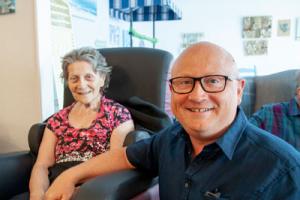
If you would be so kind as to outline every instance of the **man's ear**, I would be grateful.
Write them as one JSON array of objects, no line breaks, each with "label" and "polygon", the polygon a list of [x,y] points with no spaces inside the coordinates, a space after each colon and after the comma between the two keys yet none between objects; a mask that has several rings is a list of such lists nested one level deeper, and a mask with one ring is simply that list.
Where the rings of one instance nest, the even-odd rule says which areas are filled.
[{"label": "man's ear", "polygon": [[168,84],[170,92],[172,92],[172,87],[170,83]]},{"label": "man's ear", "polygon": [[246,81],[245,79],[241,79],[237,80],[238,82],[237,89],[238,105],[240,105],[242,101],[243,93],[245,87]]}]

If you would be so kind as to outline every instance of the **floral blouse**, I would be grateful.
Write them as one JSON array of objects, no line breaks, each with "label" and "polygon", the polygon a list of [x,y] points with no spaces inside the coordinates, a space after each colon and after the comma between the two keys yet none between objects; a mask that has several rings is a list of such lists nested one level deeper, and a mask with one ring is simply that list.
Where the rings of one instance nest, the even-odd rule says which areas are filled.
[{"label": "floral blouse", "polygon": [[124,122],[131,120],[131,116],[129,112],[125,107],[114,101],[103,96],[101,100],[100,108],[97,116],[89,128],[75,128],[71,126],[68,120],[68,116],[75,103],[61,110],[57,113],[52,116],[48,121],[46,127],[54,133],[58,139],[58,141],[56,145],[55,154],[56,163],[66,162],[71,161],[85,161],[97,155],[107,151],[110,147],[110,140],[112,132],[115,128]]}]

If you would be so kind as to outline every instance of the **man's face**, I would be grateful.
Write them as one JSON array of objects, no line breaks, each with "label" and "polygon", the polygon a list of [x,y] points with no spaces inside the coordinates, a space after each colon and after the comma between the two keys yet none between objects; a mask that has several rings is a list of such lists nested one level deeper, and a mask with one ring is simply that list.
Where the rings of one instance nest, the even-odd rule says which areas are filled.
[{"label": "man's face", "polygon": [[237,107],[241,101],[244,84],[244,80],[235,80],[237,77],[237,73],[235,68],[233,59],[219,49],[215,49],[210,46],[207,48],[193,48],[183,53],[175,63],[172,72],[172,78],[179,77],[200,77],[210,75],[223,75],[231,77],[234,79],[233,81],[227,80],[224,91],[216,93],[208,93],[203,90],[198,80],[196,81],[194,89],[189,94],[176,94],[173,90],[171,94],[171,106],[173,113],[177,119],[182,125],[192,139],[196,139],[198,141],[207,142],[215,140],[224,133],[235,118]]}]

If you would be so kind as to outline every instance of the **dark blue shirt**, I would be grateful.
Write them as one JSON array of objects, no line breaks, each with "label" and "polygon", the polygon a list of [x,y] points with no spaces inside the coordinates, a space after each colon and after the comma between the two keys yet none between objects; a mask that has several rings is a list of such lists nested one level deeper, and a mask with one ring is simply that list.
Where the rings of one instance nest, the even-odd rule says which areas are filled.
[{"label": "dark blue shirt", "polygon": [[128,146],[127,151],[128,160],[137,168],[159,176],[160,199],[164,200],[187,199],[191,200],[212,199],[264,199],[268,200],[273,199],[287,199],[300,200],[300,153],[287,143],[277,137],[270,134],[260,129],[249,123],[242,110],[238,109],[238,113],[236,119],[224,135],[215,142],[205,147],[202,152],[193,159],[191,157],[192,147],[189,137],[180,124],[176,123],[171,127],[165,130],[149,139],[144,140],[132,145]]}]

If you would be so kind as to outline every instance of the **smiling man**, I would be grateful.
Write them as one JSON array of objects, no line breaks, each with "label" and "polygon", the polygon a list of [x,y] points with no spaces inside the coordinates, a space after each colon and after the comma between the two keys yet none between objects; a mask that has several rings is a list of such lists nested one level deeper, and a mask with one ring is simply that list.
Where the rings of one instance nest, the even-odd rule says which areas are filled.
[{"label": "smiling man", "polygon": [[212,43],[202,42],[191,46],[184,51],[175,62],[172,70],[170,82],[172,110],[178,121],[174,125],[150,138],[129,146],[121,150],[112,151],[100,155],[63,173],[53,184],[47,192],[46,199],[67,199],[71,197],[75,184],[92,177],[123,169],[137,168],[159,176],[159,183],[160,199],[164,200],[175,199],[188,199],[192,200],[213,199],[300,199],[300,154],[295,149],[285,142],[250,124],[240,107],[245,80],[239,79],[235,62],[232,56],[222,48]]}]

